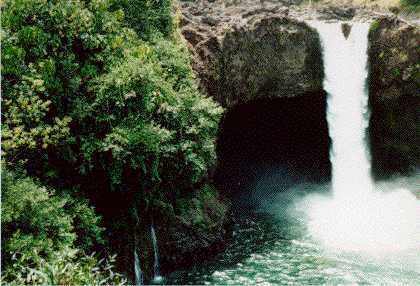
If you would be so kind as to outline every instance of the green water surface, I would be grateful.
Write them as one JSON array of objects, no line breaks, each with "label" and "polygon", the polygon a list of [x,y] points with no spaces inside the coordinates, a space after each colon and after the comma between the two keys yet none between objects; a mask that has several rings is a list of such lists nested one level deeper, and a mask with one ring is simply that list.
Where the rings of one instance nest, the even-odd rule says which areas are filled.
[{"label": "green water surface", "polygon": [[199,266],[174,273],[167,278],[166,283],[171,284],[218,285],[420,285],[420,253],[414,251],[401,255],[394,256],[388,255],[373,258],[353,253],[347,253],[329,252],[311,239],[307,233],[303,223],[297,219],[291,219],[284,215],[274,215],[269,212],[260,212],[239,220],[237,224],[234,237],[227,245],[226,250],[211,260]]}]

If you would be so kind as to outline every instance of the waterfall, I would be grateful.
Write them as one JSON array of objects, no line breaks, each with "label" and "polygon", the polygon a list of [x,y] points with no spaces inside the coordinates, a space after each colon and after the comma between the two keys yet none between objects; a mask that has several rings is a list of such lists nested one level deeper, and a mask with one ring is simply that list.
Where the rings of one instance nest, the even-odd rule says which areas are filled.
[{"label": "waterfall", "polygon": [[154,228],[152,223],[151,228],[151,236],[153,245],[154,257],[154,268],[153,266],[154,274],[153,280],[156,284],[157,283],[161,282],[163,278],[160,275],[159,255],[158,249],[157,240]]},{"label": "waterfall", "polygon": [[332,145],[330,152],[330,159],[332,166],[332,197],[311,197],[307,200],[308,228],[311,235],[329,248],[340,251],[376,254],[386,254],[420,248],[420,204],[408,190],[403,189],[383,192],[384,187],[375,186],[370,174],[371,165],[365,138],[369,120],[368,107],[368,94],[366,86],[368,57],[367,52],[369,23],[352,23],[344,28],[341,23],[325,23],[312,21],[308,23],[318,31],[322,43],[325,75],[324,88],[328,93],[327,108],[327,119]]},{"label": "waterfall", "polygon": [[135,285],[142,285],[144,284],[143,275],[140,264],[140,260],[138,255],[136,247],[134,247],[134,265],[135,281]]},{"label": "waterfall", "polygon": [[347,198],[350,192],[358,196],[363,196],[373,191],[373,184],[370,174],[370,162],[367,150],[365,136],[368,125],[367,93],[365,83],[368,75],[367,68],[368,24],[362,23],[353,23],[347,39],[340,23],[314,23],[319,33],[323,44],[325,73],[324,88],[328,92],[327,111],[327,118],[330,136],[332,140],[332,147],[330,158],[332,165],[332,188],[335,196]]}]

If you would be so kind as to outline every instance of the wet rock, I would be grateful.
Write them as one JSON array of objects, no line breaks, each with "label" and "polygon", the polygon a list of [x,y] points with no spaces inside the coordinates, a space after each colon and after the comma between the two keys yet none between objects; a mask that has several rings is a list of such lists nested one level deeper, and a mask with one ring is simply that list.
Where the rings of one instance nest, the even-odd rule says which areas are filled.
[{"label": "wet rock", "polygon": [[369,39],[370,85],[369,83],[371,114],[370,127],[370,135],[373,171],[377,177],[387,176],[397,173],[408,173],[415,170],[420,164],[420,158],[418,154],[418,146],[420,146],[420,127],[418,123],[420,106],[420,95],[419,91],[420,83],[420,30],[418,26],[411,25],[395,17],[382,17],[373,23],[370,30]]},{"label": "wet rock", "polygon": [[[214,214],[215,211],[214,206],[208,205],[206,208],[206,215],[212,217],[213,223],[204,225],[198,225],[193,222],[195,214],[191,213],[186,218],[179,215],[155,214],[154,219],[155,229],[159,248],[161,271],[164,275],[177,269],[197,265],[202,262],[213,257],[223,249],[228,238],[232,237],[233,223],[234,225],[233,216],[227,207],[224,212],[217,215]],[[222,204],[221,200],[218,204]]]},{"label": "wet rock", "polygon": [[390,12],[396,15],[398,15],[400,12],[400,8],[398,7],[390,7],[389,10]]},{"label": "wet rock", "polygon": [[[249,11],[246,12],[242,14],[242,18],[247,18],[255,15],[264,13],[273,14],[279,12],[280,7],[272,7],[268,8],[259,8]],[[285,15],[288,13],[288,8],[283,8],[282,10]]]},{"label": "wet rock", "polygon": [[199,42],[203,41],[206,37],[206,35],[202,33],[195,29],[189,28],[191,27],[187,27],[184,29],[182,29],[182,34],[184,37],[191,45],[196,46]]},{"label": "wet rock", "polygon": [[345,37],[347,39],[351,31],[352,26],[351,25],[347,23],[343,23],[341,26],[343,34]]},{"label": "wet rock", "polygon": [[192,20],[186,16],[184,15],[183,14],[180,18],[180,22],[179,23],[180,27],[186,26],[187,25],[192,24]]}]

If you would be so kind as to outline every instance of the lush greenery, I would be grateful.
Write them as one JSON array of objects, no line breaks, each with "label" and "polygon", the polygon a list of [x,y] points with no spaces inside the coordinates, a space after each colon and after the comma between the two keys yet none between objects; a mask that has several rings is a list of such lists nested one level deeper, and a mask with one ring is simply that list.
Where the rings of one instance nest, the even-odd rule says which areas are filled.
[{"label": "lush greenery", "polygon": [[76,200],[70,196],[64,194],[58,195],[53,191],[39,185],[29,178],[3,169],[2,174],[2,250],[3,280],[17,284],[47,284],[52,285],[75,284],[97,284],[98,282],[110,284],[119,284],[123,282],[122,277],[114,273],[111,265],[113,257],[107,262],[99,261],[95,256],[86,254],[94,244],[104,245],[102,229],[98,224],[99,218],[84,200]]},{"label": "lush greenery", "polygon": [[409,11],[418,12],[420,12],[420,1],[418,0],[401,0],[401,4],[403,7]]},{"label": "lush greenery", "polygon": [[121,281],[120,277],[109,272],[107,265],[96,267],[97,258],[87,255],[97,248],[103,257],[106,253],[99,219],[87,200],[113,192],[133,192],[138,205],[144,206],[144,212],[151,212],[158,205],[175,203],[174,197],[185,194],[204,178],[215,157],[214,140],[222,110],[218,105],[198,92],[190,65],[188,53],[176,31],[173,4],[170,0],[73,0],[5,0],[2,5],[2,151],[4,160],[2,198],[2,251],[3,280],[16,283],[79,284],[112,283]]},{"label": "lush greenery", "polygon": [[159,34],[167,37],[171,35],[175,28],[174,17],[172,17],[173,8],[173,4],[171,0],[116,0],[113,5],[113,9],[119,8],[125,11],[124,21],[127,25],[135,30],[142,39],[149,39],[153,35]]},{"label": "lush greenery", "polygon": [[420,1],[418,0],[401,0],[401,3],[404,5],[414,6],[418,6],[420,5]]}]

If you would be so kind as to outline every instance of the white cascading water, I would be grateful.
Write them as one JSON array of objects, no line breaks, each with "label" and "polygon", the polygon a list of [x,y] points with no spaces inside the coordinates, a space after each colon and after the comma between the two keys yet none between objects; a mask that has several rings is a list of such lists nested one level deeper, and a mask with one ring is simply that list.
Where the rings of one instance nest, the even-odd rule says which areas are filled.
[{"label": "white cascading water", "polygon": [[366,80],[368,75],[367,66],[367,60],[368,34],[369,24],[363,23],[352,23],[350,33],[347,38],[343,34],[341,23],[312,22],[308,23],[319,32],[323,49],[325,75],[324,88],[328,94],[328,113],[327,117],[332,146],[330,157],[332,165],[332,198],[319,197],[307,199],[308,223],[308,228],[311,235],[324,244],[327,248],[347,252],[357,252],[375,254],[385,254],[406,251],[412,249],[420,249],[420,202],[407,190],[401,189],[390,192],[384,192],[375,186],[370,174],[370,159],[367,150],[365,135],[369,120],[368,115]]},{"label": "white cascading water", "polygon": [[144,283],[143,279],[143,275],[140,264],[140,260],[135,246],[134,251],[134,267],[135,281],[135,285],[143,285]]},{"label": "white cascading water", "polygon": [[154,228],[152,223],[151,228],[151,234],[153,246],[154,256],[154,274],[153,281],[156,283],[158,283],[162,281],[163,279],[160,275],[159,255],[158,249],[157,240]]}]

